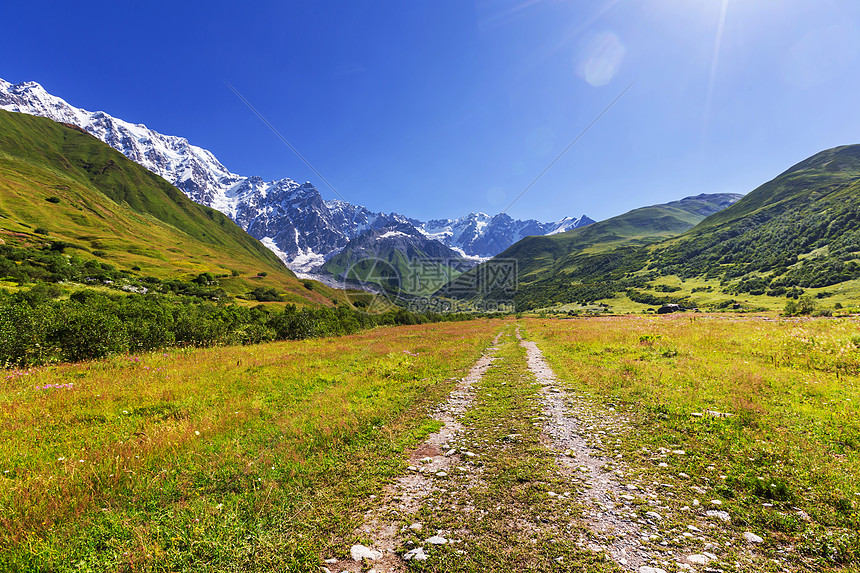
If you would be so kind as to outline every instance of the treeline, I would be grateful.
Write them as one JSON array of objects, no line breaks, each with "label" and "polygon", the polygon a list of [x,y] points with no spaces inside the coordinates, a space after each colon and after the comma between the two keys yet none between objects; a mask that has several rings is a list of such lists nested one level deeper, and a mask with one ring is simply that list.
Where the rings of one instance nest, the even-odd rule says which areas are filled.
[{"label": "treeline", "polygon": [[[77,254],[65,255],[66,249],[83,249],[79,245],[57,240],[52,240],[40,246],[26,246],[0,245],[0,279],[21,284],[74,282],[84,284],[97,284],[127,292],[172,294],[216,301],[230,299],[227,293],[218,286],[218,279],[229,275],[214,276],[210,273],[202,273],[190,281],[136,275],[140,269],[134,266],[131,270],[119,269],[109,263],[90,258],[86,259]],[[93,255],[102,256],[104,251],[94,250]]]},{"label": "treeline", "polygon": [[151,294],[108,295],[89,290],[76,291],[68,299],[60,300],[61,289],[56,285],[40,283],[28,291],[12,294],[0,290],[0,363],[5,367],[23,367],[61,361],[78,361],[98,358],[113,354],[144,351],[177,346],[203,347],[232,344],[250,344],[276,340],[293,340],[354,333],[373,326],[414,324],[443,321],[464,320],[472,317],[462,314],[416,314],[401,309],[377,315],[371,315],[343,306],[336,308],[298,309],[292,304],[277,310],[259,305],[251,308],[228,304]]}]

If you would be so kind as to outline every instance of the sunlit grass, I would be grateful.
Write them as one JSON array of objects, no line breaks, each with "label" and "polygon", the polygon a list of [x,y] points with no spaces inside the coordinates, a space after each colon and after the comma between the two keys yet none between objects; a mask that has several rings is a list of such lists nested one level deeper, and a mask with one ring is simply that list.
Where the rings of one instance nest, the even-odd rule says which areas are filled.
[{"label": "sunlit grass", "polygon": [[[724,501],[735,525],[761,532],[766,539],[765,550],[774,552],[787,546],[804,559],[821,566],[860,560],[860,539],[857,535],[860,497],[860,333],[856,322],[848,320],[769,320],[721,317],[672,316],[557,320],[527,320],[528,335],[539,344],[564,382],[627,411],[635,423],[619,450],[635,461],[636,471],[664,481],[684,472],[692,477],[688,485],[708,486],[710,494]],[[668,469],[649,461],[660,448],[685,450],[688,454],[673,461]],[[675,495],[679,504],[689,504],[694,494],[681,490]],[[708,411],[731,414],[726,417],[715,416]]]},{"label": "sunlit grass", "polygon": [[154,570],[245,569],[311,571],[323,549],[346,544],[366,498],[402,465],[402,451],[434,427],[423,420],[425,407],[436,403],[478,356],[500,326],[496,321],[376,329],[355,336],[254,346],[166,352],[25,371],[8,371],[0,384],[0,525],[0,562],[9,570]]}]

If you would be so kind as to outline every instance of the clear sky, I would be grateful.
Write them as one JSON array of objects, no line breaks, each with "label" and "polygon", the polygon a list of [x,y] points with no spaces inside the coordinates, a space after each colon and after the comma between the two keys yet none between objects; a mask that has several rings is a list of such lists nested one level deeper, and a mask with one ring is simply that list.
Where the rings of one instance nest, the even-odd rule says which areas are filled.
[{"label": "clear sky", "polygon": [[336,196],[228,89],[225,80],[239,90],[350,202],[423,219],[503,210],[629,83],[636,81],[623,98],[508,212],[514,217],[547,220],[584,214],[600,220],[636,207],[705,192],[747,192],[809,155],[830,147],[860,142],[860,3],[856,0],[310,0],[230,2],[29,2],[6,2],[0,39],[0,77],[12,82],[33,80],[73,104],[184,137],[211,151],[233,172],[273,179],[285,177],[314,182],[327,199]]}]

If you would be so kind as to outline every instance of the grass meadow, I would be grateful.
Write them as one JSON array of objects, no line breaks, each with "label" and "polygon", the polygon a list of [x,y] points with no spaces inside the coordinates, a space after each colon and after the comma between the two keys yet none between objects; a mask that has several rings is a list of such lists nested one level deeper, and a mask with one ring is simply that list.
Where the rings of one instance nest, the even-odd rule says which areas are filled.
[{"label": "grass meadow", "polygon": [[426,416],[426,409],[438,403],[487,346],[501,325],[496,320],[378,329],[351,336],[250,346],[168,351],[22,371],[6,370],[0,385],[0,568],[18,571],[205,571],[209,570],[314,571],[322,553],[345,550],[365,508],[385,480],[405,466],[403,452],[437,427]]},{"label": "grass meadow", "polygon": [[[3,373],[0,391],[0,570],[30,571],[314,571],[321,556],[346,555],[366,510],[373,507],[386,481],[405,471],[406,453],[438,426],[427,417],[508,321],[478,320],[469,322],[378,328],[351,336],[240,347],[182,349]],[[860,561],[860,387],[860,328],[852,319],[781,319],[723,315],[677,315],[519,320],[526,338],[536,341],[568,392],[614,409],[632,422],[603,446],[607,457],[623,459],[627,478],[665,488],[675,515],[686,516],[685,507],[720,502],[732,522],[711,532],[743,561],[740,531],[752,531],[765,539],[756,549],[775,572],[787,563],[792,570],[855,569]],[[556,527],[535,495],[559,479],[531,424],[537,397],[519,350],[508,335],[498,353],[505,362],[489,372],[466,419],[474,444],[493,443],[498,433],[521,433],[523,441],[485,452],[483,485],[470,501],[500,519],[471,524],[486,552],[474,554],[472,564],[490,564],[509,515],[533,517],[550,531]],[[506,547],[507,555],[527,569],[555,566],[533,551],[559,544],[540,538],[529,552]],[[438,510],[422,515],[430,526],[455,528],[458,515]],[[564,563],[602,568],[572,545]],[[582,531],[575,523],[559,522],[554,534]],[[453,552],[446,569],[469,570]]]},{"label": "grass meadow", "polygon": [[686,314],[682,315],[552,320],[524,319],[527,337],[537,342],[561,380],[569,387],[624,412],[634,421],[627,435],[609,450],[606,455],[622,454],[635,475],[669,487],[678,508],[716,499],[731,514],[733,527],[764,536],[764,554],[795,561],[798,568],[856,567],[860,560],[860,378],[860,327],[851,319],[770,319]]}]

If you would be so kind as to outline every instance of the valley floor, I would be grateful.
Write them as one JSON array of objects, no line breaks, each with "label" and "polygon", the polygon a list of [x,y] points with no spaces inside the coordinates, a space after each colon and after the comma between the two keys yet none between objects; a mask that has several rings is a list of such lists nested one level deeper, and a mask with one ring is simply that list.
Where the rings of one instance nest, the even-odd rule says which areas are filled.
[{"label": "valley floor", "polygon": [[174,352],[8,374],[3,387],[0,447],[8,468],[0,479],[3,526],[0,561],[9,570],[169,570],[406,571],[768,571],[857,570],[859,557],[860,333],[852,321],[711,319],[707,315],[621,318],[499,320],[380,329],[344,338],[245,347]]}]

